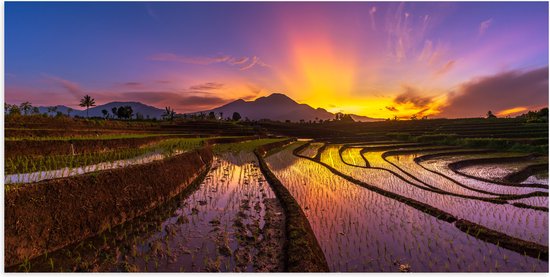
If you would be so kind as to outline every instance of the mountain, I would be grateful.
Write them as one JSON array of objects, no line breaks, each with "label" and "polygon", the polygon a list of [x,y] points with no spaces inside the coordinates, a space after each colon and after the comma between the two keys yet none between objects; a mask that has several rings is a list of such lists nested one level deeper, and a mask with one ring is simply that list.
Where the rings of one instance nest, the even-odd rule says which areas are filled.
[{"label": "mountain", "polygon": [[[253,101],[245,101],[241,99],[234,101],[222,106],[204,112],[206,113],[215,112],[217,116],[222,111],[224,117],[231,117],[234,112],[238,112],[243,119],[248,118],[251,120],[267,119],[283,121],[289,120],[295,122],[302,120],[306,121],[319,119],[326,120],[335,118],[335,114],[329,112],[324,109],[320,108],[315,109],[306,104],[300,104],[295,101],[284,94],[278,93],[274,93],[266,97],[261,97]],[[351,115],[357,121],[376,121],[377,119],[361,116]]]},{"label": "mountain", "polygon": [[[160,119],[165,109],[161,109],[138,102],[112,102],[94,107],[88,110],[89,117],[103,117],[102,109],[106,109],[112,117],[112,108],[114,107],[127,106],[131,106],[133,111],[134,117],[138,112],[145,118],[149,117],[150,118],[155,118]],[[87,112],[84,110],[80,112],[77,115],[85,117]]]},{"label": "mountain", "polygon": [[[252,120],[268,119],[273,120],[284,121],[289,120],[293,122],[315,120],[335,119],[335,114],[329,112],[321,108],[316,109],[306,104],[300,104],[295,101],[284,94],[278,93],[274,93],[268,96],[259,98],[253,101],[237,100],[211,110],[203,111],[203,113],[215,112],[217,116],[222,111],[224,118],[231,117],[234,112],[238,112],[244,121],[245,118]],[[104,117],[102,110],[107,110],[112,117],[112,107],[128,106],[132,107],[134,115],[138,113],[142,114],[144,118],[161,118],[165,110],[137,102],[111,102],[99,106],[91,107],[88,112],[90,117]],[[356,121],[375,121],[382,120],[363,116],[361,116],[352,114],[351,117]],[[75,109],[69,115],[74,116],[86,117],[86,109],[79,110]],[[61,112],[66,115],[69,107],[58,104],[56,112]],[[39,110],[41,114],[48,113],[46,106],[40,106]],[[50,113],[52,116],[56,113]]]},{"label": "mountain", "polygon": [[[137,113],[142,114],[144,118],[155,118],[160,119],[163,113],[164,113],[164,109],[161,109],[138,102],[112,102],[97,106],[90,107],[88,111],[89,117],[104,117],[102,110],[107,110],[112,117],[112,107],[131,106],[134,114],[134,119]],[[76,110],[76,109],[71,112],[70,116],[75,116],[86,117],[86,110]],[[57,107],[57,111],[67,114],[67,110],[70,107],[59,105],[55,107]],[[48,107],[40,106],[39,110],[41,114],[48,113]],[[51,115],[55,115],[55,113],[50,113]]]},{"label": "mountain", "polygon": [[[38,106],[40,114],[48,113],[51,117],[52,116],[56,115],[57,112],[61,112],[62,114],[67,115],[68,113],[68,109],[72,109],[71,108],[63,105],[56,105],[58,106],[54,106],[57,108],[55,112],[48,112],[48,106]],[[72,110],[70,114],[70,115],[74,116],[75,115],[79,115],[81,111],[79,110]]]}]

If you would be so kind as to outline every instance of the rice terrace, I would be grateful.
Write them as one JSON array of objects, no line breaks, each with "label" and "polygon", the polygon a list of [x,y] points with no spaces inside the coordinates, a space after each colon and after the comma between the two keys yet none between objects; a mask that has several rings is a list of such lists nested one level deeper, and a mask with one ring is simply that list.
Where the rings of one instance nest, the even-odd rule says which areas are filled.
[{"label": "rice terrace", "polygon": [[[548,272],[548,3],[392,3],[368,2],[340,3],[256,2],[252,3],[52,2],[6,2],[6,42],[4,136],[4,272]],[[507,43],[532,44],[521,55],[502,58],[508,71],[502,71],[500,62],[481,65],[486,56],[511,50],[498,33],[507,29],[500,25],[520,8],[525,11],[518,16],[530,24],[509,31],[521,38]],[[277,47],[251,43],[249,48],[235,42],[220,43],[228,38],[216,28],[228,28],[239,38],[255,37],[251,23],[266,31],[267,40],[274,44],[286,37]],[[59,64],[51,65],[31,58],[41,37],[39,24],[61,27],[59,32],[45,28],[46,33],[71,47],[44,43],[44,59]],[[461,22],[462,33],[444,32],[436,22],[447,22],[446,14],[477,10]],[[468,31],[474,33],[470,42],[483,51],[463,54],[454,41]],[[239,48],[261,54],[247,56],[211,56]],[[349,44],[367,47],[365,55],[331,40],[353,38]],[[356,32],[384,39],[379,48],[364,41]],[[140,26],[141,31],[115,20],[120,16]],[[75,57],[72,47],[89,52],[90,57]],[[253,10],[268,19],[281,19],[278,25],[252,14]],[[102,31],[85,22],[114,27]],[[347,64],[351,51],[359,61]],[[431,94],[441,88],[454,91]],[[70,42],[62,32],[73,33]],[[438,35],[446,46],[436,45]],[[358,26],[350,18],[362,18]],[[71,19],[83,24],[70,26]],[[403,40],[395,46],[396,35]],[[27,32],[24,38],[15,32]]]}]

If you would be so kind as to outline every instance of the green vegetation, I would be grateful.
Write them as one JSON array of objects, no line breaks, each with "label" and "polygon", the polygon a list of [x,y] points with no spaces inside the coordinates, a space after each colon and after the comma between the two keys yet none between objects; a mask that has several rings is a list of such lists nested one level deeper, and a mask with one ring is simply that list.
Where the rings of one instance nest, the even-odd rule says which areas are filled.
[{"label": "green vegetation", "polygon": [[5,174],[27,173],[41,171],[47,171],[65,168],[75,168],[97,164],[103,162],[110,162],[138,157],[142,155],[151,154],[155,154],[171,155],[177,151],[188,151],[199,148],[203,145],[205,138],[175,138],[173,139],[167,139],[147,147],[134,149],[126,149],[118,151],[113,151],[89,154],[75,155],[57,155],[34,157],[22,156],[18,156],[14,158],[7,158],[5,161]]},{"label": "green vegetation", "polygon": [[144,138],[148,137],[169,136],[176,136],[179,134],[125,134],[121,135],[117,134],[109,134],[111,135],[87,136],[80,136],[76,137],[66,136],[58,136],[36,137],[9,137],[5,138],[5,141],[20,141],[24,140],[41,141],[52,141],[56,140],[61,141],[86,140],[99,140],[122,139]]},{"label": "green vegetation", "polygon": [[465,147],[491,149],[506,151],[535,153],[548,154],[548,142],[546,138],[524,138],[520,139],[506,138],[495,138],[483,137],[475,138],[461,137],[456,134],[445,134],[447,133],[421,135],[417,136],[407,133],[390,133],[388,136],[395,139],[413,142],[430,143],[441,145],[448,145]]}]

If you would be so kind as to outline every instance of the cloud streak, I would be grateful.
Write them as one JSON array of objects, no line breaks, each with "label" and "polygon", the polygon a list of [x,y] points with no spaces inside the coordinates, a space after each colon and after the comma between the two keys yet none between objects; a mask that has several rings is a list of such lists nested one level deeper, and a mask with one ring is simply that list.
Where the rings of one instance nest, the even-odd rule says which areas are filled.
[{"label": "cloud streak", "polygon": [[440,76],[444,75],[453,69],[456,62],[455,60],[451,60],[446,63],[445,64],[443,67],[436,71],[434,75],[436,76]]},{"label": "cloud streak", "polygon": [[479,36],[483,36],[491,25],[493,20],[491,17],[490,19],[483,21],[480,23],[478,33]]},{"label": "cloud streak", "polygon": [[213,57],[199,56],[189,56],[179,55],[172,53],[159,53],[149,57],[149,60],[155,61],[168,62],[175,62],[187,64],[205,65],[209,65],[214,64],[223,63],[227,64],[231,66],[237,66],[242,71],[250,69],[256,66],[266,67],[270,67],[269,65],[262,61],[259,57],[255,56],[249,57],[235,57],[228,55],[222,55]]},{"label": "cloud streak", "polygon": [[50,82],[56,85],[63,88],[77,99],[80,99],[85,93],[78,83],[73,82],[62,78],[45,74],[42,75]]}]

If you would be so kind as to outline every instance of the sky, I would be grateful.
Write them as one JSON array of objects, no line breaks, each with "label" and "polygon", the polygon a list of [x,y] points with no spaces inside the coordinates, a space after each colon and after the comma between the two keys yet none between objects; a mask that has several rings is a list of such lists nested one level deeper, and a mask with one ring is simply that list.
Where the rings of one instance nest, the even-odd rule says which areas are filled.
[{"label": "sky", "polygon": [[548,2],[316,2],[204,2],[200,3],[166,2],[5,2],[5,102],[12,103],[29,101],[34,105],[64,105],[76,108],[83,95],[89,94],[100,104],[115,101],[136,101],[162,108],[169,105],[180,113],[207,110],[238,99],[251,100],[274,93],[283,93],[297,101],[317,108],[378,118],[439,117],[483,117],[489,109],[498,116],[511,116],[548,106]]}]

